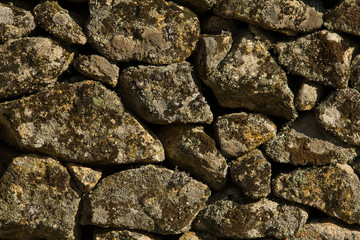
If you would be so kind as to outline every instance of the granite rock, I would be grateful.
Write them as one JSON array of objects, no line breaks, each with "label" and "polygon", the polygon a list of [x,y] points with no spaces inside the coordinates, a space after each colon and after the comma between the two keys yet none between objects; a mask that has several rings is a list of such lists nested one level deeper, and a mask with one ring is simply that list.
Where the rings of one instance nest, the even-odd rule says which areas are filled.
[{"label": "granite rock", "polygon": [[196,12],[203,13],[210,10],[218,1],[219,0],[199,0],[195,1],[191,0],[174,0],[174,2],[176,2],[181,5],[186,6],[187,6],[191,9]]},{"label": "granite rock", "polygon": [[351,64],[351,68],[350,85],[351,87],[357,89],[359,92],[360,90],[360,54],[353,58],[353,60]]},{"label": "granite rock", "polygon": [[91,168],[78,165],[72,163],[68,163],[67,166],[68,169],[75,182],[82,192],[82,193],[86,193],[93,189],[96,185],[100,179],[102,175],[102,172],[98,170],[95,170]]},{"label": "granite rock", "polygon": [[301,83],[298,91],[296,95],[295,96],[295,107],[297,111],[305,111],[312,110],[316,105],[320,99],[324,90],[323,86],[319,84],[313,83],[304,82],[302,83]]},{"label": "granite rock", "polygon": [[151,234],[137,232],[133,231],[125,230],[95,230],[94,233],[93,240],[159,240],[162,239]]}]

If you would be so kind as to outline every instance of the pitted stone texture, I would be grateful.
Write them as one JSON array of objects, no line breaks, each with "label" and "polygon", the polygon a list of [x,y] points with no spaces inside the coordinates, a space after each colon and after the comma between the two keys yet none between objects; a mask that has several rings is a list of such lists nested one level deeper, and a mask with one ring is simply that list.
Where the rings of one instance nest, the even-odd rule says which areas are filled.
[{"label": "pitted stone texture", "polygon": [[174,0],[174,2],[176,2],[181,5],[186,6],[187,6],[196,12],[203,13],[210,10],[218,1],[219,0],[199,0],[195,1],[191,0]]},{"label": "pitted stone texture", "polygon": [[350,89],[344,89],[333,92],[329,97],[318,106],[316,110],[318,119],[320,124],[328,131],[343,141],[360,147],[360,93],[355,89],[348,88]]},{"label": "pitted stone texture", "polygon": [[67,167],[75,182],[80,189],[83,193],[86,193],[93,189],[96,185],[100,179],[102,175],[102,172],[91,168],[78,165],[71,163],[67,163]]},{"label": "pitted stone texture", "polygon": [[132,169],[119,172],[102,179],[95,189],[92,190],[85,199],[83,215],[81,223],[94,225],[104,227],[112,227],[121,228],[151,232],[163,234],[176,234],[185,232],[190,229],[191,223],[198,213],[205,205],[205,203],[210,195],[210,190],[206,185],[192,179],[184,172],[173,171],[168,169],[152,165],[148,165],[138,168]]},{"label": "pitted stone texture", "polygon": [[199,126],[185,125],[170,125],[170,126],[163,127],[158,135],[163,144],[167,158],[171,163],[192,174],[196,178],[207,184],[211,187],[218,191],[226,184],[227,166],[226,160],[217,149],[215,142],[212,138],[205,133],[203,127]]},{"label": "pitted stone texture", "polygon": [[87,41],[86,35],[84,33],[81,27],[70,15],[68,11],[60,6],[56,0],[47,0],[38,4],[34,9],[34,13],[36,20],[42,28],[49,32],[59,39],[65,42],[72,44],[79,44],[84,45]]},{"label": "pitted stone texture", "polygon": [[190,231],[185,233],[177,240],[219,240],[221,239],[217,237],[212,234],[197,232]]},{"label": "pitted stone texture", "polygon": [[301,111],[305,111],[312,110],[318,102],[323,92],[323,86],[319,84],[314,83],[303,82],[300,86],[299,90],[296,96],[295,97],[295,106],[296,110]]},{"label": "pitted stone texture", "polygon": [[201,32],[206,34],[223,35],[227,32],[230,33],[234,34],[239,30],[238,23],[237,21],[229,19],[222,18],[218,16],[212,15],[212,16],[201,19]]},{"label": "pitted stone texture", "polygon": [[214,14],[224,17],[244,21],[257,26],[267,29],[281,32],[287,35],[294,35],[298,32],[304,33],[311,32],[322,27],[323,21],[323,14],[306,5],[302,1],[294,0],[262,0],[258,1],[236,0],[226,0],[218,2],[214,9]]},{"label": "pitted stone texture", "polygon": [[10,4],[0,3],[0,43],[5,42],[9,40],[23,37],[29,35],[31,31],[35,29],[35,23],[34,18],[30,11],[16,7]]},{"label": "pitted stone texture", "polygon": [[275,50],[279,55],[279,62],[287,68],[292,74],[304,77],[307,80],[335,87],[336,88],[345,88],[347,87],[350,74],[350,67],[352,55],[354,48],[346,40],[336,33],[327,30],[323,30],[312,34],[304,36],[292,41],[286,42],[281,42],[277,44]]},{"label": "pitted stone texture", "polygon": [[87,26],[89,43],[102,54],[111,60],[123,62],[133,60],[143,61],[147,63],[160,65],[183,61],[191,54],[194,49],[199,36],[200,28],[199,21],[194,13],[189,10],[170,1],[158,0],[117,0],[113,1],[101,0],[90,0],[90,15],[89,22]]},{"label": "pitted stone texture", "polygon": [[4,127],[3,137],[9,142],[27,150],[34,150],[72,162],[103,165],[142,162],[160,162],[164,160],[164,151],[160,141],[155,138],[131,115],[125,111],[121,102],[117,95],[97,82],[91,81],[86,81],[75,84],[63,83],[53,88],[22,99],[0,104],[0,122]]},{"label": "pitted stone texture", "polygon": [[241,112],[242,113],[234,113],[220,116],[216,119],[214,127],[215,129],[215,137],[222,151],[226,156],[231,157],[237,157],[257,147],[267,141],[275,137],[276,133],[276,126],[266,115]]},{"label": "pitted stone texture", "polygon": [[312,113],[302,115],[289,126],[286,126],[279,132],[275,138],[264,144],[264,149],[267,155],[273,160],[280,163],[290,163],[294,165],[322,165],[338,163],[346,163],[356,157],[356,148],[343,144],[329,134],[316,123],[316,119]]},{"label": "pitted stone texture", "polygon": [[87,56],[83,55],[79,55],[74,61],[74,66],[78,72],[91,79],[100,81],[113,87],[117,86],[119,75],[119,67],[115,64],[110,62],[105,58],[101,56],[97,55],[89,55]]},{"label": "pitted stone texture", "polygon": [[81,197],[70,185],[70,176],[65,168],[58,161],[51,158],[40,157],[33,155],[24,155],[14,159],[0,180],[0,235],[2,239],[20,240],[27,239],[31,240],[40,239],[54,239],[75,240],[78,232],[78,227],[76,223],[76,218]]},{"label": "pitted stone texture", "polygon": [[31,37],[10,41],[1,45],[0,46],[0,74],[1,78],[0,85],[0,100],[2,100],[17,97],[44,89],[45,87],[53,85],[57,80],[58,76],[67,69],[73,58],[73,54],[62,47],[58,42],[48,38],[40,37]]},{"label": "pitted stone texture", "polygon": [[210,124],[213,120],[213,116],[209,106],[202,95],[193,79],[192,68],[190,64],[185,62],[171,64],[166,66],[146,66],[130,67],[124,70],[120,76],[118,89],[124,102],[138,115],[142,118],[151,123],[157,124],[180,123],[205,123]]},{"label": "pitted stone texture", "polygon": [[336,164],[336,166],[329,166],[301,169],[288,173],[279,175],[273,182],[272,192],[278,197],[294,202],[314,207],[322,211],[331,216],[336,217],[350,224],[356,223],[360,224],[360,181],[353,171],[350,166],[346,165]]},{"label": "pitted stone texture", "polygon": [[359,92],[360,90],[360,54],[355,57],[354,57],[352,62],[351,64],[351,68],[350,85],[351,87],[357,89]]},{"label": "pitted stone texture", "polygon": [[123,230],[94,230],[93,240],[161,240],[161,238],[153,235],[151,234],[137,232],[133,231]]}]

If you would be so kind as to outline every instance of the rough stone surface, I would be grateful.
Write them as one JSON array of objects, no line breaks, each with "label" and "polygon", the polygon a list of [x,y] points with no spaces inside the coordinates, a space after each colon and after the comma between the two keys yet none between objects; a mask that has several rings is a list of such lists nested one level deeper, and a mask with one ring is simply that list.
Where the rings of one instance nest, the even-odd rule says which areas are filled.
[{"label": "rough stone surface", "polygon": [[3,136],[7,141],[27,150],[34,150],[72,162],[92,164],[119,164],[139,162],[160,162],[164,160],[163,148],[159,140],[155,139],[148,131],[143,128],[137,120],[124,110],[122,103],[115,93],[107,89],[98,82],[90,81],[75,84],[63,83],[53,88],[22,99],[3,103],[0,104],[0,122],[4,127]]},{"label": "rough stone surface", "polygon": [[317,117],[321,125],[328,131],[343,141],[360,147],[360,93],[355,89],[348,88],[350,89],[344,89],[333,92],[330,96],[317,107]]},{"label": "rough stone surface", "polygon": [[167,158],[171,163],[190,173],[196,178],[207,184],[216,190],[220,190],[226,183],[227,167],[226,159],[218,151],[214,140],[204,132],[203,127],[188,125],[171,125],[163,128],[158,135],[163,144]]},{"label": "rough stone surface", "polygon": [[72,163],[68,163],[67,166],[68,169],[75,182],[80,189],[83,193],[87,193],[88,192],[94,188],[100,179],[102,175],[102,172],[91,168],[78,165]]},{"label": "rough stone surface", "polygon": [[76,239],[78,229],[75,222],[80,200],[80,194],[73,190],[70,184],[70,176],[65,168],[57,161],[51,158],[40,157],[33,155],[24,155],[14,159],[0,180],[0,234],[1,238],[10,239],[58,239],[71,240]]},{"label": "rough stone surface", "polygon": [[201,20],[201,29],[202,33],[220,35],[226,33],[226,32],[235,33],[239,30],[237,21],[229,19],[222,18],[218,16],[212,15],[214,16],[207,17]]},{"label": "rough stone surface", "polygon": [[347,87],[350,74],[350,66],[352,55],[354,48],[346,40],[336,33],[327,30],[323,30],[312,34],[304,36],[292,41],[286,42],[281,42],[276,45],[276,51],[279,55],[279,62],[287,68],[292,74],[304,77],[307,80],[338,88],[345,88]]},{"label": "rough stone surface", "polygon": [[90,0],[90,15],[89,22],[87,26],[89,43],[102,54],[108,58],[115,61],[122,61],[137,60],[152,64],[168,64],[174,62],[184,61],[192,52],[197,42],[200,30],[200,24],[195,14],[189,10],[170,1],[158,0],[118,0],[114,1],[100,0]]},{"label": "rough stone surface", "polygon": [[159,240],[162,239],[151,234],[142,233],[133,231],[123,230],[95,230],[93,238],[93,240]]},{"label": "rough stone surface", "polygon": [[91,79],[100,81],[113,87],[117,86],[119,75],[119,67],[115,64],[110,62],[105,58],[101,56],[97,55],[79,55],[74,61],[74,66],[78,72]]},{"label": "rough stone surface", "polygon": [[302,1],[292,0],[265,0],[258,1],[236,0],[225,0],[219,2],[214,9],[214,13],[220,16],[247,22],[267,29],[281,32],[288,35],[294,35],[298,32],[306,33],[311,32],[321,27],[323,23],[323,14],[306,5]]},{"label": "rough stone surface", "polygon": [[210,10],[218,1],[219,0],[199,0],[195,1],[191,0],[174,0],[174,2],[176,2],[180,4],[181,5],[187,6],[196,12],[202,13]]},{"label": "rough stone surface", "polygon": [[125,103],[137,114],[148,122],[157,124],[180,123],[205,123],[210,124],[213,120],[213,116],[209,106],[200,92],[194,81],[192,73],[192,68],[190,64],[185,62],[171,64],[166,66],[146,66],[130,67],[124,70],[120,76],[118,89]]},{"label": "rough stone surface", "polygon": [[173,171],[168,169],[151,165],[147,165],[142,167],[119,172],[102,179],[95,189],[91,191],[85,200],[82,220],[82,224],[89,224],[104,227],[111,227],[122,228],[152,232],[163,234],[176,234],[184,232],[190,229],[190,225],[198,213],[205,205],[205,203],[210,195],[210,190],[206,185],[192,179],[184,172]]},{"label": "rough stone surface", "polygon": [[318,102],[323,92],[323,87],[320,85],[315,83],[311,83],[303,82],[300,86],[299,90],[296,96],[295,97],[295,106],[296,110],[301,111],[307,111],[313,109]]},{"label": "rough stone surface", "polygon": [[190,231],[188,232],[183,234],[178,240],[219,240],[221,239],[217,237],[212,234],[203,233]]},{"label": "rough stone surface", "polygon": [[65,49],[57,42],[48,38],[40,37],[39,37],[17,39],[0,45],[0,79],[0,100],[17,97],[35,92],[55,83],[59,75],[67,69],[73,58],[73,54]]},{"label": "rough stone surface", "polygon": [[276,126],[266,115],[241,112],[242,113],[235,113],[219,116],[216,120],[214,124],[215,132],[215,137],[222,151],[226,156],[231,157],[237,157],[257,147],[267,141],[275,137],[276,133]]},{"label": "rough stone surface", "polygon": [[305,169],[299,169],[289,173],[279,175],[273,182],[273,193],[277,196],[286,200],[314,207],[322,211],[331,216],[336,217],[350,224],[356,223],[360,224],[360,181],[353,171],[350,166],[346,165],[336,164],[336,166],[331,166],[317,167]]},{"label": "rough stone surface", "polygon": [[353,60],[351,64],[351,68],[350,85],[351,87],[357,89],[359,92],[360,90],[360,54],[353,58]]}]

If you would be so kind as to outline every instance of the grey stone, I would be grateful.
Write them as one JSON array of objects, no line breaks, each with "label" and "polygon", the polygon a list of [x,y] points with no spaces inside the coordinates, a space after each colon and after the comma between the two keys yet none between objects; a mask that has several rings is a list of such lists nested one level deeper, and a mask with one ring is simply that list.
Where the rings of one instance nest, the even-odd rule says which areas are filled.
[{"label": "grey stone", "polygon": [[67,166],[68,169],[75,182],[82,192],[82,193],[86,193],[93,189],[96,185],[100,179],[102,175],[102,172],[98,170],[95,170],[91,168],[78,165],[72,163],[68,163]]},{"label": "grey stone", "polygon": [[301,83],[298,91],[296,95],[295,96],[295,106],[296,110],[301,111],[305,111],[312,110],[316,105],[320,99],[324,90],[322,85],[314,83],[302,82],[304,83]]},{"label": "grey stone", "polygon": [[351,64],[351,68],[350,85],[351,87],[357,89],[359,92],[360,90],[360,54],[353,58],[353,60]]},{"label": "grey stone", "polygon": [[218,1],[219,0],[195,0],[197,1],[191,0],[174,0],[174,2],[176,2],[180,4],[181,5],[187,6],[196,12],[203,13],[210,10]]},{"label": "grey stone", "polygon": [[160,240],[161,238],[151,234],[132,231],[126,230],[94,230],[93,240]]}]

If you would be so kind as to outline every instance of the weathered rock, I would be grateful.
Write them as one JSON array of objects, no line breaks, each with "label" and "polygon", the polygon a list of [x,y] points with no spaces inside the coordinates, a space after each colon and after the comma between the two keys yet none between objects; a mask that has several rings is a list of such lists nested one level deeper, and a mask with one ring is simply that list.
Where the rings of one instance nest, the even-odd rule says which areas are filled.
[{"label": "weathered rock", "polygon": [[35,92],[55,83],[59,75],[67,69],[73,58],[73,53],[71,53],[65,49],[57,42],[48,38],[40,37],[33,37],[31,38],[24,38],[7,42],[7,43],[0,45],[0,74],[1,78],[0,85],[0,100],[17,97]]},{"label": "weathered rock", "polygon": [[200,92],[194,81],[192,73],[192,68],[190,64],[185,62],[171,64],[166,66],[146,66],[130,67],[124,70],[120,76],[118,89],[123,99],[131,109],[133,111],[148,122],[157,124],[180,123],[205,123],[210,124],[213,120],[213,116],[209,106]]},{"label": "weathered rock", "polygon": [[352,55],[354,48],[346,40],[336,33],[327,30],[323,30],[312,34],[301,37],[293,41],[285,42],[281,42],[277,44],[275,49],[279,56],[278,58],[280,63],[285,66],[292,74],[302,76],[307,80],[335,87],[336,88],[345,88],[347,87],[350,74],[350,66]]},{"label": "weathered rock", "polygon": [[49,32],[61,40],[73,44],[79,44],[83,45],[86,43],[87,39],[81,27],[70,15],[68,11],[60,6],[56,0],[45,0],[37,5],[34,9],[34,13],[36,20],[42,28]]},{"label": "weathered rock", "polygon": [[109,176],[101,180],[97,187],[90,192],[85,200],[83,215],[81,223],[94,225],[104,227],[112,227],[146,231],[163,234],[176,234],[184,232],[190,229],[190,225],[198,213],[204,206],[210,194],[210,190],[206,185],[192,179],[184,172],[173,171],[168,169],[151,165],[147,165],[139,168],[122,171]]},{"label": "weathered rock", "polygon": [[78,165],[71,163],[67,163],[67,167],[75,182],[80,189],[83,193],[86,193],[93,189],[96,185],[100,179],[102,175],[102,172],[91,168]]},{"label": "weathered rock", "polygon": [[171,163],[192,174],[196,178],[207,184],[216,190],[220,190],[226,183],[227,167],[226,159],[219,152],[216,147],[215,141],[205,133],[203,127],[188,125],[171,125],[163,128],[158,135],[162,142],[166,153],[167,158]]},{"label": "weathered rock", "polygon": [[354,57],[352,62],[351,65],[351,71],[350,82],[350,86],[360,91],[360,54],[355,57]]},{"label": "weathered rock", "polygon": [[276,125],[268,118],[265,115],[241,112],[242,113],[235,113],[219,116],[216,120],[214,125],[215,131],[215,137],[222,151],[226,156],[231,157],[237,157],[257,147],[267,141],[275,137],[276,133]]},{"label": "weathered rock", "polygon": [[211,234],[196,232],[195,232],[190,231],[185,233],[177,240],[219,240],[221,239],[217,237],[212,234]]},{"label": "weathered rock", "polygon": [[40,157],[33,155],[25,155],[14,159],[0,180],[0,235],[2,239],[60,239],[71,240],[76,239],[77,233],[76,217],[80,201],[80,194],[73,190],[70,184],[70,176],[65,168],[57,161],[51,158]]},{"label": "weathered rock", "polygon": [[322,211],[331,216],[336,217],[350,224],[356,223],[360,224],[360,181],[353,171],[350,166],[346,165],[336,164],[336,166],[328,166],[303,169],[299,169],[289,173],[279,175],[273,182],[272,192],[277,196],[286,200],[314,207]]},{"label": "weathered rock", "polygon": [[318,102],[322,94],[323,90],[323,86],[315,83],[302,82],[300,86],[298,93],[295,96],[295,106],[296,110],[301,111],[307,111],[313,109]]},{"label": "weathered rock", "polygon": [[74,61],[74,66],[78,72],[94,80],[97,80],[114,87],[116,86],[118,81],[119,75],[119,67],[115,64],[110,62],[105,58],[101,56],[97,55],[89,55],[87,56],[83,55],[79,55]]},{"label": "weathered rock", "polygon": [[302,1],[292,0],[274,0],[258,1],[236,0],[225,0],[218,3],[213,10],[215,14],[227,18],[229,18],[247,22],[254,25],[267,29],[281,32],[288,35],[294,35],[298,32],[306,33],[321,28],[323,21],[323,14],[306,5]]},{"label": "weathered rock", "polygon": [[196,12],[203,13],[210,10],[218,1],[219,0],[199,0],[195,1],[191,0],[174,0],[174,2],[176,2],[180,4],[188,7],[192,9],[192,10]]},{"label": "weathered rock", "polygon": [[23,37],[28,35],[31,31],[35,29],[35,23],[34,18],[30,11],[16,7],[10,4],[0,3],[0,43],[5,42],[9,40]]},{"label": "weathered rock", "polygon": [[226,32],[235,33],[239,30],[237,21],[229,19],[222,18],[218,16],[212,16],[201,19],[200,25],[201,23],[201,32],[208,34],[212,34],[219,35],[223,34]]},{"label": "weathered rock", "polygon": [[139,162],[160,162],[164,160],[163,148],[159,140],[155,139],[148,131],[144,129],[134,117],[124,110],[122,103],[115,93],[107,89],[98,82],[86,81],[76,84],[62,83],[53,88],[25,98],[0,104],[0,122],[4,127],[4,139],[24,149],[33,150],[61,158],[67,161],[78,163],[97,164],[119,164]]},{"label": "weathered rock", "polygon": [[293,123],[289,126],[285,126],[278,134],[275,138],[264,144],[264,149],[267,155],[273,160],[280,163],[290,163],[294,165],[305,165],[309,164],[314,165],[324,165],[334,163],[345,163],[356,157],[356,149],[341,143],[325,132],[316,122],[316,120],[312,113],[305,114],[300,117]]},{"label": "weathered rock", "polygon": [[137,232],[125,230],[95,230],[94,233],[93,240],[160,240],[160,238],[155,236],[151,234]]},{"label": "weathered rock", "polygon": [[263,44],[266,49],[272,49],[274,44],[278,41],[279,41],[279,38],[272,32],[256,26],[250,24],[249,27],[248,26],[250,32],[254,35],[254,39],[258,40]]},{"label": "weathered rock", "polygon": [[174,62],[184,61],[192,52],[197,42],[200,30],[200,26],[199,21],[193,12],[170,1],[158,0],[121,0],[117,1],[97,0],[90,0],[90,18],[87,26],[89,43],[102,54],[108,58],[115,61],[121,61],[137,60],[146,62],[152,64],[168,64]]},{"label": "weathered rock", "polygon": [[238,158],[231,162],[230,167],[231,178],[234,183],[239,186],[245,195],[253,199],[260,199],[266,197],[270,193],[271,189],[270,183],[271,181],[271,165],[264,156],[260,150],[256,149]]},{"label": "weathered rock", "polygon": [[355,89],[348,88],[350,89],[344,89],[333,92],[329,97],[318,106],[316,110],[318,119],[320,124],[328,131],[343,141],[360,147],[360,93]]}]

